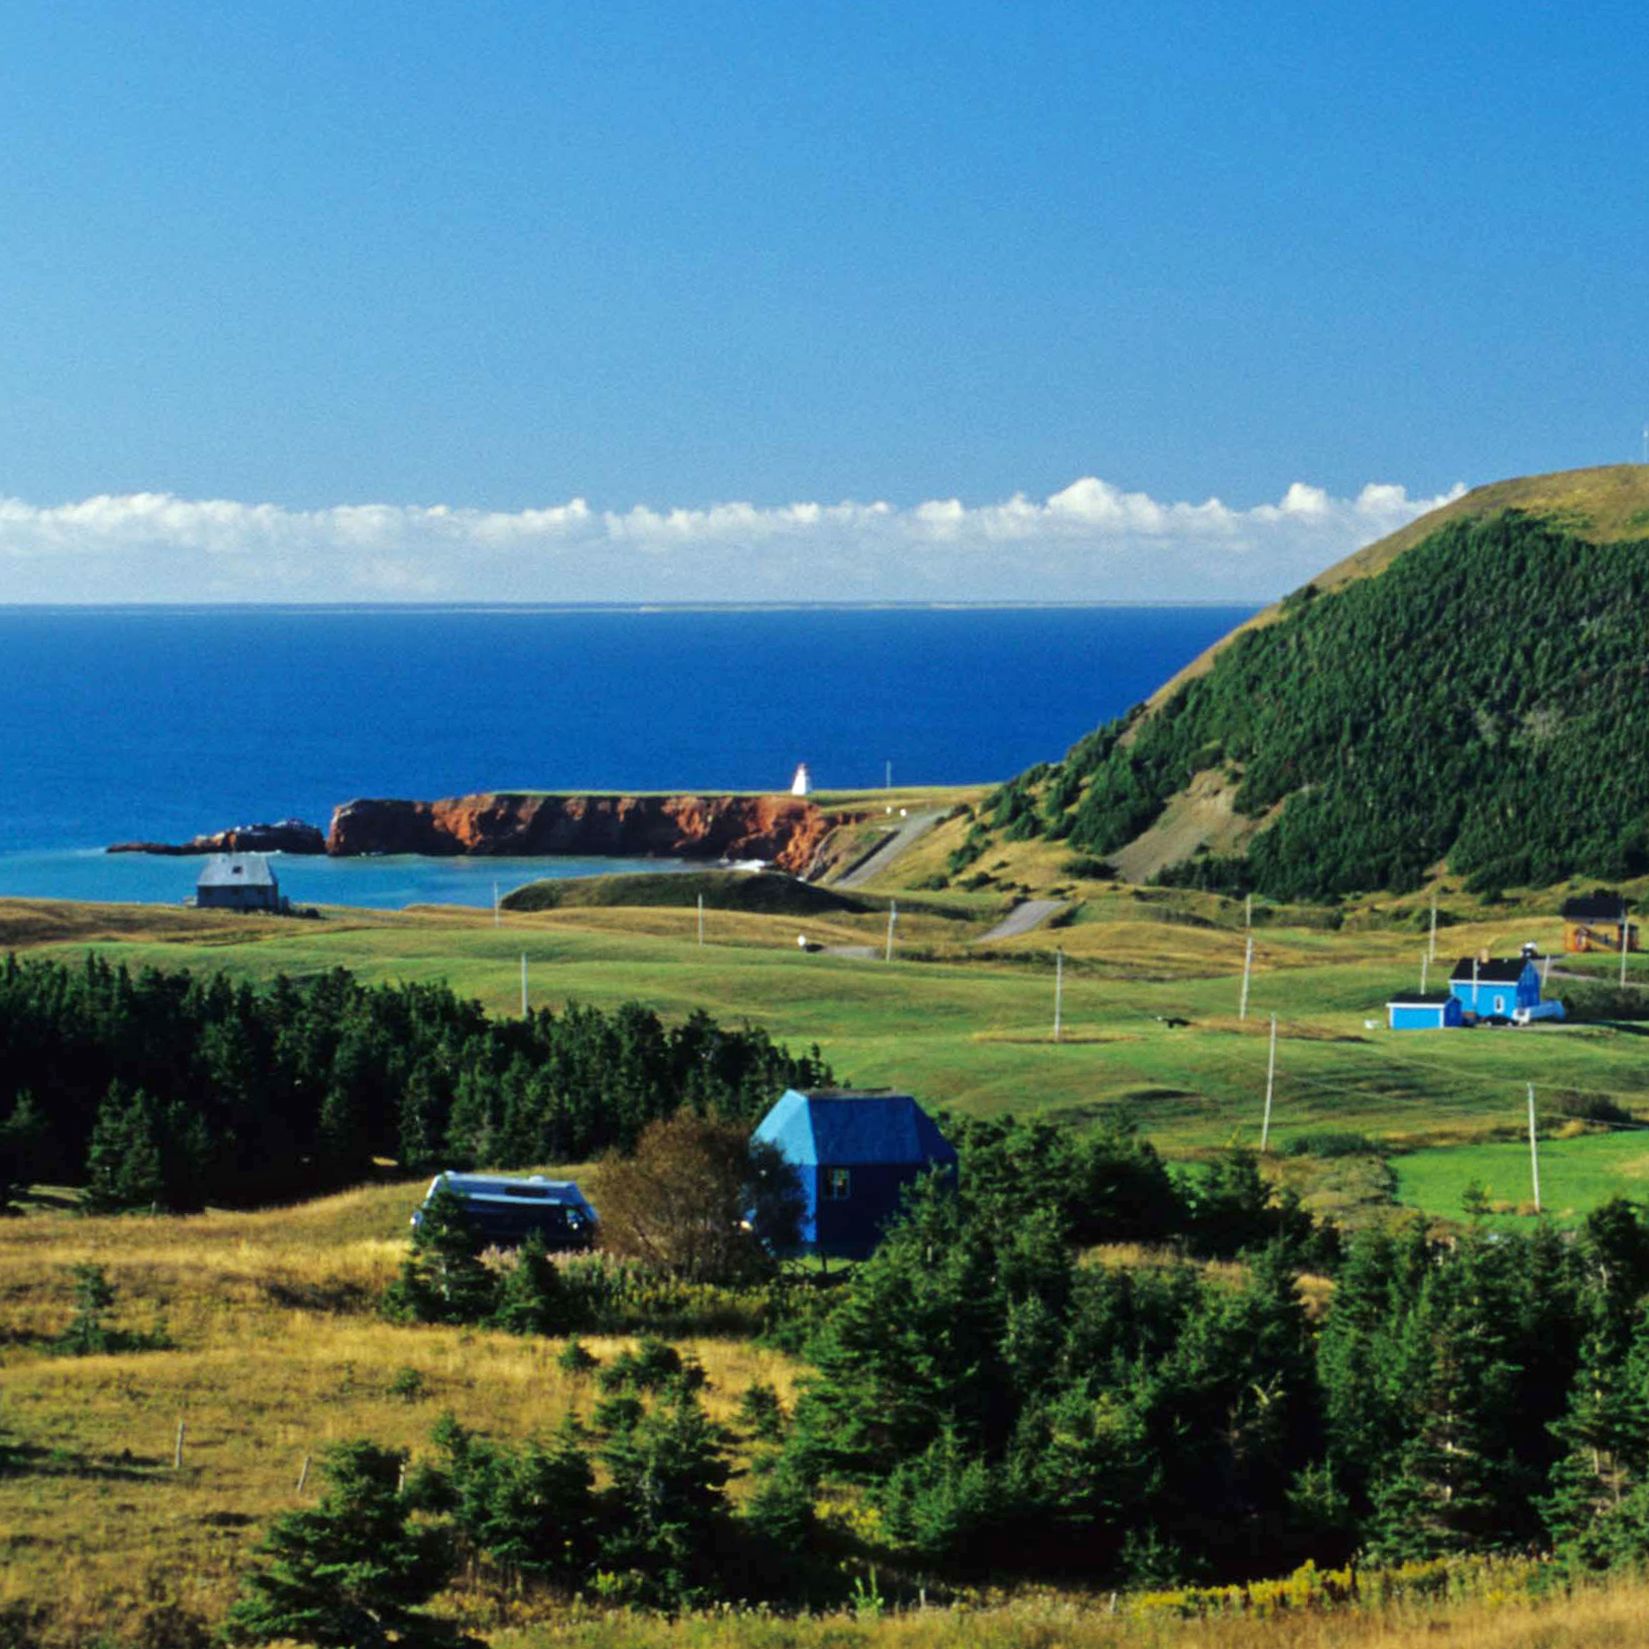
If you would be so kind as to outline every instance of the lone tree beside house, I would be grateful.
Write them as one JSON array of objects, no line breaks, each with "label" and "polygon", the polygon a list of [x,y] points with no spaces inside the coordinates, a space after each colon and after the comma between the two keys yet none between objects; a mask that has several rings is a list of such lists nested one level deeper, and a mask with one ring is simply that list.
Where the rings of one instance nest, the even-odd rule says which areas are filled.
[{"label": "lone tree beside house", "polygon": [[651,1124],[642,1132],[632,1157],[609,1160],[601,1185],[601,1242],[610,1251],[691,1282],[729,1283],[757,1277],[773,1268],[773,1252],[795,1244],[803,1203],[795,1172],[773,1146],[751,1141],[745,1127],[684,1113]]}]

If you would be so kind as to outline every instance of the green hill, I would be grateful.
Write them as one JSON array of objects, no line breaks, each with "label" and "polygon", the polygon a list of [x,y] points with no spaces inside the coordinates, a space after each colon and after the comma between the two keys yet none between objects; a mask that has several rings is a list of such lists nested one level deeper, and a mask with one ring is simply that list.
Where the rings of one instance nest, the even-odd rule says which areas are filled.
[{"label": "green hill", "polygon": [[[524,885],[504,897],[503,908],[518,912],[607,907],[692,908],[701,896],[707,909],[755,914],[807,917],[885,913],[890,902],[887,896],[849,893],[773,872],[707,870],[629,873],[578,878],[549,879]],[[901,894],[901,908],[960,922],[972,920],[976,912],[941,901],[914,899]]]},{"label": "green hill", "polygon": [[1229,636],[1138,710],[1082,739],[1062,761],[1021,774],[981,808],[988,831],[1014,841],[1045,834],[1115,863],[1125,876],[1292,898],[1414,887],[1443,864],[1479,888],[1548,884],[1576,875],[1615,879],[1649,872],[1649,468],[1625,466],[1504,482],[1469,494],[1342,562]]}]

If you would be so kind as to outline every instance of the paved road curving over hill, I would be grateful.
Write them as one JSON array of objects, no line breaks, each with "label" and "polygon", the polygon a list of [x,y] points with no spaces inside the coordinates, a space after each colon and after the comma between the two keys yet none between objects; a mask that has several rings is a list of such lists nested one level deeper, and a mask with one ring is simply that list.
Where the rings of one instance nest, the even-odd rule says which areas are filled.
[{"label": "paved road curving over hill", "polygon": [[936,825],[943,815],[940,810],[912,814],[872,852],[834,885],[839,888],[858,887],[881,875],[910,847]]},{"label": "paved road curving over hill", "polygon": [[1017,937],[1036,929],[1065,907],[1065,901],[1053,899],[1027,899],[1018,904],[1005,918],[974,942],[981,944]]}]

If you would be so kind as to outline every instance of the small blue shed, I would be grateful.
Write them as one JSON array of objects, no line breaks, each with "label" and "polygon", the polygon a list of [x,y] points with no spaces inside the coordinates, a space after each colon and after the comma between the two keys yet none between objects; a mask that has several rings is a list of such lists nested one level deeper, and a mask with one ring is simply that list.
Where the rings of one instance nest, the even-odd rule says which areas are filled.
[{"label": "small blue shed", "polygon": [[780,1098],[755,1130],[754,1140],[775,1145],[799,1175],[805,1203],[801,1226],[801,1244],[811,1252],[860,1259],[872,1252],[886,1223],[897,1212],[903,1190],[931,1168],[955,1172],[957,1153],[920,1105],[909,1095],[884,1092],[791,1089]]},{"label": "small blue shed", "polygon": [[1543,1002],[1540,970],[1529,957],[1498,959],[1481,956],[1458,961],[1450,977],[1451,992],[1460,1002],[1465,1018],[1486,1021],[1526,1023],[1537,1018],[1563,1019],[1564,1007],[1560,1001]]},{"label": "small blue shed", "polygon": [[1446,991],[1435,993],[1412,993],[1395,997],[1388,1002],[1388,1025],[1394,1030],[1457,1028],[1463,1025],[1464,1010],[1459,998]]}]

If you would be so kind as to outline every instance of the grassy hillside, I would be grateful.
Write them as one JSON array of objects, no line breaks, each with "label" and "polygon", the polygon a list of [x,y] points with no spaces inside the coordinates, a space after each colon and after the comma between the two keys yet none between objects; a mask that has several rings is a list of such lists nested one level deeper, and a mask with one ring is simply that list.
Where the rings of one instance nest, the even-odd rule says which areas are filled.
[{"label": "grassy hillside", "polygon": [[[1413,889],[1444,865],[1478,889],[1550,884],[1576,875],[1615,880],[1649,870],[1649,774],[1640,757],[1649,740],[1649,539],[1594,543],[1548,521],[1512,512],[1476,517],[1463,511],[1371,576],[1336,576],[1295,593],[1268,624],[1238,634],[1205,671],[1145,712],[1098,729],[1059,762],[1027,773],[982,804],[964,859],[988,861],[999,846],[1047,837],[1074,854],[1113,859],[1131,877],[1319,900],[1370,889]],[[1649,481],[1614,500],[1607,531],[1649,530]],[[1567,519],[1604,535],[1576,506]]]},{"label": "grassy hillside", "polygon": [[[1311,582],[1323,592],[1383,571],[1401,555],[1449,523],[1516,511],[1548,521],[1594,544],[1639,539],[1649,534],[1649,469],[1641,465],[1616,465],[1585,468],[1510,479],[1477,487],[1387,536],[1357,550],[1317,575]],[[1153,708],[1168,701],[1185,682],[1207,672],[1216,657],[1239,635],[1274,622],[1285,612],[1286,600],[1271,604],[1216,643],[1160,687],[1148,702]]]},{"label": "grassy hillside", "polygon": [[[600,1390],[559,1365],[564,1341],[381,1320],[373,1305],[398,1263],[416,1186],[386,1183],[288,1209],[174,1218],[81,1219],[50,1210],[0,1224],[0,1375],[5,1435],[16,1452],[0,1483],[0,1634],[8,1644],[199,1643],[199,1637],[163,1636],[169,1607],[209,1624],[222,1618],[268,1520],[316,1500],[316,1473],[303,1471],[329,1441],[364,1434],[428,1458],[430,1429],[445,1411],[497,1441],[551,1435],[567,1413],[589,1417]],[[1015,1649],[1064,1644],[1090,1649],[1313,1649],[1461,1644],[1483,1649],[1592,1649],[1629,1640],[1646,1595],[1628,1580],[1536,1595],[1533,1564],[1514,1559],[1363,1576],[1363,1604],[1334,1606],[1310,1578],[1227,1593],[1183,1591],[1125,1597],[1048,1589],[930,1609],[879,1607],[874,1577],[860,1611],[794,1620],[726,1610],[677,1620],[525,1603],[487,1574],[462,1573],[439,1606],[464,1616],[500,1649],[645,1649],[683,1643],[709,1649]],[[739,1397],[757,1380],[793,1401],[800,1364],[745,1337],[679,1341],[706,1369],[708,1411],[735,1436],[736,1498],[751,1492],[750,1446],[738,1417]],[[102,1264],[116,1291],[115,1327],[151,1341],[148,1348],[66,1358],[51,1349],[71,1314],[72,1265]],[[628,1341],[590,1335],[584,1345],[605,1363]],[[600,1169],[568,1165],[598,1197]],[[173,1464],[180,1420],[185,1428],[181,1466]]]},{"label": "grassy hillside", "polygon": [[[701,897],[707,910],[801,917],[856,915],[887,911],[887,897],[861,896],[774,873],[726,871],[678,872],[671,871],[542,880],[514,890],[502,900],[505,910],[523,912],[581,908],[629,907],[671,909],[695,908]],[[941,902],[923,901],[924,910],[950,920],[967,921],[968,911]]]},{"label": "grassy hillside", "polygon": [[[1590,1098],[1637,1112],[1649,1087],[1649,1042],[1633,1023],[1605,1022],[1525,1031],[1395,1036],[1383,1029],[1386,997],[1417,982],[1429,911],[1424,900],[1370,900],[1333,912],[1258,903],[1249,1019],[1238,1019],[1245,938],[1243,902],[1197,891],[1117,888],[1089,893],[1067,923],[986,947],[976,941],[1000,906],[989,898],[972,924],[917,913],[901,920],[894,964],[880,960],[887,922],[881,911],[806,922],[807,933],[847,954],[801,953],[795,917],[713,911],[699,946],[694,909],[591,906],[503,917],[463,909],[329,916],[317,922],[259,925],[232,947],[210,933],[143,932],[137,924],[95,948],[128,966],[191,967],[258,982],[348,966],[364,980],[446,981],[501,1015],[518,1011],[522,954],[535,1005],[646,1003],[674,1022],[703,1007],[726,1024],[756,1023],[798,1049],[816,1044],[843,1080],[909,1089],[936,1106],[972,1115],[1037,1114],[1082,1127],[1125,1104],[1160,1148],[1181,1159],[1258,1136],[1270,1014],[1280,1017],[1272,1142],[1280,1151],[1323,1131],[1359,1131],[1398,1152],[1515,1141],[1524,1125],[1524,1082],[1536,1082],[1544,1129],[1570,1127],[1573,1105]],[[1443,899],[1440,957],[1559,945],[1562,931],[1549,898],[1489,905],[1455,891]],[[1310,1154],[1285,1161],[1313,1205],[1349,1211],[1390,1206],[1374,1162],[1328,1162]],[[59,934],[31,915],[38,950],[72,960],[85,954],[81,907],[63,906]],[[1614,1190],[1641,1191],[1633,1162],[1601,1160],[1583,1202],[1564,1194],[1563,1218]],[[1062,1041],[1051,1041],[1055,945],[1065,952]],[[1458,1189],[1414,1199],[1446,1216],[1458,1212]],[[1649,957],[1631,957],[1633,980],[1649,985]]]}]

